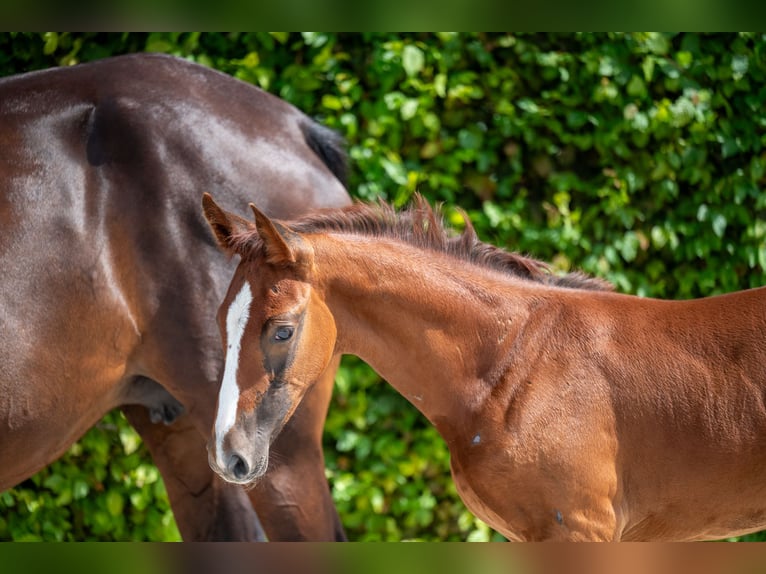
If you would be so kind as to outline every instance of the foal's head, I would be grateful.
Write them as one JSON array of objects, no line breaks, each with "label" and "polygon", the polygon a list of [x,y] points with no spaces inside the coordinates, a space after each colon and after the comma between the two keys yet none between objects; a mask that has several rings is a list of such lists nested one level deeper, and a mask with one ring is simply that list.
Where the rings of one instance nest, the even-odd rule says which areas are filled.
[{"label": "foal's head", "polygon": [[211,466],[228,481],[243,484],[250,483],[264,474],[268,466],[269,446],[296,408],[305,393],[323,373],[333,357],[336,333],[334,320],[326,306],[310,285],[313,266],[313,251],[306,241],[278,223],[274,223],[250,204],[255,216],[255,223],[221,210],[208,194],[202,199],[205,215],[222,249],[231,255],[238,254],[241,260],[217,316],[225,348],[225,364],[209,455]]}]

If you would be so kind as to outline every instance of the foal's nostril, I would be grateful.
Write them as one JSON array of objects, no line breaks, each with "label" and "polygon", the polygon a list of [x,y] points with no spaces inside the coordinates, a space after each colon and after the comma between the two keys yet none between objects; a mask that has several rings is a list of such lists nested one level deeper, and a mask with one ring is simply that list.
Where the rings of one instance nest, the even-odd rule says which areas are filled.
[{"label": "foal's nostril", "polygon": [[247,464],[242,457],[237,454],[232,454],[229,460],[227,469],[232,476],[237,479],[240,480],[244,478],[248,475],[249,469]]}]

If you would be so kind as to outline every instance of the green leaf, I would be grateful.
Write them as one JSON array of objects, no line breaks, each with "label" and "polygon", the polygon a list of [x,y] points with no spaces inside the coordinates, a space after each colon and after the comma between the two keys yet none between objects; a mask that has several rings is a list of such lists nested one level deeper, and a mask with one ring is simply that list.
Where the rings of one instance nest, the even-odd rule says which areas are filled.
[{"label": "green leaf", "polygon": [[727,221],[724,215],[719,213],[714,216],[712,220],[712,227],[715,233],[719,237],[723,237],[727,226]]},{"label": "green leaf", "polygon": [[418,111],[419,103],[417,99],[408,98],[403,101],[401,106],[400,111],[401,116],[404,121],[408,121],[415,117]]},{"label": "green leaf", "polygon": [[343,106],[340,99],[336,96],[331,94],[324,94],[322,97],[322,106],[328,109],[335,111],[339,111],[343,109]]},{"label": "green leaf", "polygon": [[642,97],[647,95],[647,89],[645,84],[643,80],[637,75],[633,75],[626,88],[627,93],[634,97]]},{"label": "green leaf", "polygon": [[621,241],[620,251],[624,260],[631,263],[636,257],[639,246],[639,241],[635,232],[630,231],[625,234],[622,243]]},{"label": "green leaf", "polygon": [[642,70],[644,75],[644,79],[648,82],[651,82],[653,78],[655,65],[655,60],[653,56],[648,56],[643,59],[642,64]]},{"label": "green leaf", "polygon": [[670,45],[668,40],[663,33],[647,33],[646,45],[649,51],[657,55],[666,55],[669,50]]},{"label": "green leaf", "polygon": [[435,76],[434,81],[434,89],[437,95],[442,98],[446,97],[447,78],[446,74],[440,73]]},{"label": "green leaf", "polygon": [[42,483],[44,487],[49,489],[53,491],[58,491],[64,487],[68,482],[66,478],[60,474],[56,473],[52,473],[51,475],[46,478]]},{"label": "green leaf", "polygon": [[88,495],[90,488],[87,481],[83,479],[75,479],[72,486],[72,494],[74,499],[76,500],[85,498]]},{"label": "green leaf", "polygon": [[406,185],[408,181],[406,171],[401,163],[385,158],[381,158],[380,161],[386,174],[395,182],[399,185]]},{"label": "green leaf", "polygon": [[287,41],[289,37],[289,33],[285,32],[270,32],[269,34],[273,37],[281,44],[285,44]]},{"label": "green leaf", "polygon": [[408,44],[404,46],[402,56],[402,64],[406,74],[410,77],[416,76],[423,68],[425,61],[424,53],[416,46]]},{"label": "green leaf", "polygon": [[107,495],[106,500],[106,506],[107,510],[111,516],[118,516],[122,515],[124,509],[125,501],[122,495],[118,492],[114,491],[110,491]]},{"label": "green leaf", "polygon": [[731,67],[733,74],[734,79],[737,80],[741,79],[748,71],[749,67],[749,59],[747,55],[739,54],[732,57]]},{"label": "green leaf", "polygon": [[59,38],[58,33],[54,32],[48,32],[43,35],[45,42],[43,49],[43,53],[46,55],[52,55],[56,50],[58,46],[58,42]]}]

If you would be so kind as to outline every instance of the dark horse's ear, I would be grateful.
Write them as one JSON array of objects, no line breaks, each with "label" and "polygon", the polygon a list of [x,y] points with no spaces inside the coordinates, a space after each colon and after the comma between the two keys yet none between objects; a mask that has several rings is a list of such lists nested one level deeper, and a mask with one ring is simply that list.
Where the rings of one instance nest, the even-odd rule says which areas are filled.
[{"label": "dark horse's ear", "polygon": [[256,227],[264,247],[267,262],[281,266],[298,266],[311,263],[313,252],[303,239],[281,222],[273,222],[251,202],[250,207],[254,213]]},{"label": "dark horse's ear", "polygon": [[236,253],[241,253],[242,246],[237,245],[233,240],[236,236],[248,231],[253,230],[255,226],[248,220],[223,210],[217,205],[210,194],[204,192],[202,200],[203,210],[205,217],[215,236],[219,246],[223,252],[230,256]]}]

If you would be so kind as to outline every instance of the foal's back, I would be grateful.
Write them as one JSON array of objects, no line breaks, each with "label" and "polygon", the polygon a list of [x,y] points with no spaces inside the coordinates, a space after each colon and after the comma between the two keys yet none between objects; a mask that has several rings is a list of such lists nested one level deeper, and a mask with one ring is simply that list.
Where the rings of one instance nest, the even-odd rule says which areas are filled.
[{"label": "foal's back", "polygon": [[723,295],[690,301],[664,301],[610,296],[609,310],[591,344],[591,356],[598,373],[609,381],[610,400],[615,416],[621,496],[624,502],[623,510],[630,521],[623,538],[652,539],[719,538],[766,528],[766,315],[766,287]]}]

